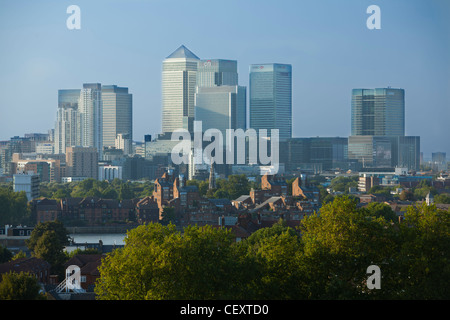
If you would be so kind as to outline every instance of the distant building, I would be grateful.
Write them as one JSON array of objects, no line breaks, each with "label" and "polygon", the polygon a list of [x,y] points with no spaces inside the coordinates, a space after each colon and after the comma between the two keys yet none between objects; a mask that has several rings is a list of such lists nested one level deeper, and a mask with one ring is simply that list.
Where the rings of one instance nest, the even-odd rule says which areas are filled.
[{"label": "distant building", "polygon": [[39,188],[40,180],[38,174],[13,174],[13,186],[14,192],[25,191],[28,201],[30,201],[38,197],[39,197]]},{"label": "distant building", "polygon": [[98,179],[98,153],[96,147],[67,147],[66,150],[66,177],[84,177]]},{"label": "distant building", "polygon": [[200,59],[193,53],[183,45],[182,45],[163,61],[162,80],[162,133],[171,133],[176,130],[182,129],[186,129],[190,131],[194,117],[194,108],[195,104],[194,100],[197,74],[197,64]]},{"label": "distant building", "polygon": [[118,149],[126,150],[126,154],[132,153],[133,122],[132,115],[132,94],[128,93],[128,88],[124,87],[119,87],[115,85],[104,85],[101,89],[101,93],[103,113],[103,122],[102,126],[103,134],[103,146],[108,147],[115,146],[118,135],[124,138],[127,137],[127,141],[122,142],[128,144]]},{"label": "distant building", "polygon": [[100,83],[85,83],[81,89],[78,107],[78,115],[79,119],[78,124],[78,140],[76,146],[89,147],[95,147],[98,151],[97,155],[99,160],[102,159],[103,143],[103,112],[102,91]]},{"label": "distant building", "polygon": [[246,87],[240,86],[238,84],[237,61],[233,60],[214,59],[212,60],[200,60],[198,64],[196,90],[195,99],[195,121],[202,121],[202,127],[203,131],[212,128],[220,130],[225,138],[225,129],[246,129]]},{"label": "distant building", "polygon": [[404,89],[398,89],[387,87],[389,88],[363,89],[352,89],[351,134],[353,136],[405,136],[405,94]]},{"label": "distant building", "polygon": [[249,115],[250,119],[249,128],[257,130],[266,129],[269,137],[271,129],[279,129],[279,141],[284,141],[292,137],[292,66],[288,64],[281,64],[271,63],[269,64],[254,64],[250,66],[249,85]]},{"label": "distant building", "polygon": [[103,165],[99,165],[98,181],[99,180],[101,181],[106,180],[111,181],[115,179],[119,179],[122,180],[122,168],[121,166]]},{"label": "distant building", "polygon": [[80,96],[80,89],[69,89],[65,90],[58,90],[58,107],[55,125],[55,135],[54,152],[57,154],[65,154],[67,147],[77,145],[78,141],[77,142],[78,114],[78,104]]}]

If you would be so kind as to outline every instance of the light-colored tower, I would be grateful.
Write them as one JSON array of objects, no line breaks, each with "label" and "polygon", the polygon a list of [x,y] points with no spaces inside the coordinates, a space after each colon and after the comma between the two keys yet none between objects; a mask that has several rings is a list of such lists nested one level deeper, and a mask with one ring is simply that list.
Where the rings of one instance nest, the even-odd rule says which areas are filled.
[{"label": "light-colored tower", "polygon": [[240,86],[238,84],[237,61],[231,60],[216,59],[214,60],[202,60],[198,62],[197,80],[197,84],[195,100],[195,121],[202,121],[202,127],[203,131],[212,128],[220,130],[225,137],[225,129],[246,129],[246,87]]},{"label": "light-colored tower", "polygon": [[99,159],[102,159],[103,143],[102,99],[101,84],[97,83],[92,84],[83,84],[83,88],[81,91],[78,106],[79,115],[78,132],[78,141],[77,145],[85,147],[95,147],[98,151]]},{"label": "light-colored tower", "polygon": [[162,72],[162,134],[169,133],[179,129],[187,129],[191,131],[191,127],[194,116],[194,98],[196,85],[197,65],[199,58],[183,45],[182,45],[163,61]]},{"label": "light-colored tower", "polygon": [[123,137],[127,136],[129,140],[127,140],[130,145],[125,147],[129,150],[131,150],[132,132],[132,94],[128,93],[128,88],[124,87],[119,87],[115,85],[104,85],[102,88],[103,123],[103,146],[108,147],[115,146],[115,142],[119,134]]},{"label": "light-colored tower", "polygon": [[55,125],[55,134],[54,153],[59,154],[66,154],[66,148],[70,146],[76,145],[77,141],[78,106],[78,103],[80,95],[80,89],[70,89],[68,90],[58,90],[58,107]]}]

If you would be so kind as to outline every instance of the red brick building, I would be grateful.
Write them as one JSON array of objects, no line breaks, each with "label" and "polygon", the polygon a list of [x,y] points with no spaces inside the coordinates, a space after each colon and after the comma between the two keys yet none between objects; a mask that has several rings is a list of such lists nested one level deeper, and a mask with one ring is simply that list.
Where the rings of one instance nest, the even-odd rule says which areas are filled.
[{"label": "red brick building", "polygon": [[46,284],[50,283],[50,264],[46,261],[33,257],[29,258],[22,258],[14,260],[1,264],[0,265],[0,274],[12,272],[19,273],[21,272],[28,273],[36,277],[39,283]]}]

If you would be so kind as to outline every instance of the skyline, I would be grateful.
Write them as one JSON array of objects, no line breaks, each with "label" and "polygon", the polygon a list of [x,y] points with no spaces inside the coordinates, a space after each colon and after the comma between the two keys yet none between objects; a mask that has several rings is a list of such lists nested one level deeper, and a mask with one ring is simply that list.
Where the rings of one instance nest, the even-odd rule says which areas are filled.
[{"label": "skyline", "polygon": [[[42,133],[54,128],[57,110],[58,90],[80,88],[83,83],[99,83],[129,88],[133,95],[133,141],[143,141],[145,133],[155,136],[161,132],[162,107],[161,94],[162,61],[180,45],[184,45],[201,59],[222,59],[237,60],[240,85],[249,87],[249,68],[251,64],[279,63],[292,65],[292,99],[293,137],[346,137],[351,135],[351,95],[354,88],[401,88],[405,90],[405,110],[406,136],[421,136],[421,150],[428,159],[432,153],[441,151],[450,154],[450,128],[447,124],[450,114],[450,3],[444,0],[386,1],[365,1],[347,0],[338,4],[330,0],[314,1],[228,1],[224,4],[208,1],[175,2],[170,7],[163,1],[77,1],[73,3],[68,1],[3,1],[0,5],[0,38],[3,44],[0,62],[0,93],[2,97],[0,124],[0,141],[34,132]],[[81,10],[81,30],[70,30],[66,28],[67,6],[77,4]],[[370,30],[366,27],[367,7],[374,4],[381,7],[381,30]]]}]

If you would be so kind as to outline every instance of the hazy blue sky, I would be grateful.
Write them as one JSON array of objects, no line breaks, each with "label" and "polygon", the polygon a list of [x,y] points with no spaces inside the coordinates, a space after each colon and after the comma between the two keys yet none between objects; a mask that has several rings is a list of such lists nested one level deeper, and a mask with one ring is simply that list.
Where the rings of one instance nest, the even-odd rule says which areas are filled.
[{"label": "hazy blue sky", "polygon": [[[450,159],[450,0],[444,0],[234,0],[221,1],[183,0],[94,0],[48,1],[0,0],[0,141],[33,132],[44,132],[53,127],[56,114],[58,89],[80,88],[84,82],[97,82],[128,87],[133,96],[134,140],[142,141],[144,134],[158,134],[161,129],[161,68],[163,59],[183,44],[202,59],[233,59],[238,61],[240,84],[247,86],[249,65],[255,63],[290,63],[293,68],[293,133],[294,137],[331,136],[350,136],[351,89],[356,88],[394,87],[406,89],[406,135],[421,135],[421,145],[426,157],[435,151],[445,151]],[[81,10],[81,30],[69,30],[66,26],[67,6],[77,4]],[[366,27],[367,7],[374,4],[381,8],[381,30],[370,30]]]}]

